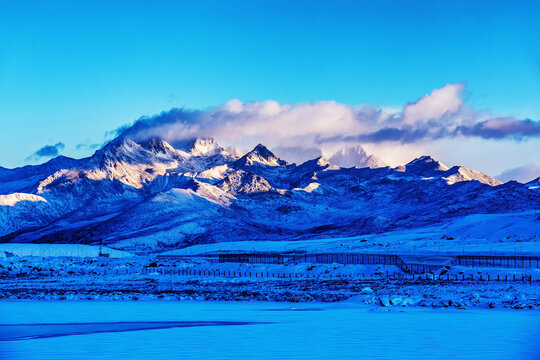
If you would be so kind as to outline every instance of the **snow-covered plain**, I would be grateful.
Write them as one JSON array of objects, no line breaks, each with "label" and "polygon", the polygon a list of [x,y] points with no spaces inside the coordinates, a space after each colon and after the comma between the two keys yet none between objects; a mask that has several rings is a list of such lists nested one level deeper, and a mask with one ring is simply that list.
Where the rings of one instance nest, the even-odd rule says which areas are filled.
[{"label": "snow-covered plain", "polygon": [[[139,359],[170,358],[235,359],[239,358],[354,359],[363,357],[385,359],[534,359],[539,350],[537,338],[540,334],[540,317],[536,309],[540,309],[540,269],[469,268],[453,265],[447,272],[448,278],[465,279],[491,276],[491,281],[445,281],[428,276],[412,281],[394,265],[281,264],[217,263],[204,258],[166,258],[154,256],[130,256],[123,252],[112,252],[110,258],[97,257],[100,247],[76,249],[76,245],[7,244],[1,249],[18,253],[0,257],[0,359]],[[387,278],[384,274],[394,274],[395,278]],[[498,274],[502,281],[493,281]],[[524,275],[532,280],[522,280]]]},{"label": "snow-covered plain", "polygon": [[[539,351],[540,314],[533,312],[514,312],[491,310],[464,311],[447,309],[434,311],[396,310],[385,308],[374,312],[352,301],[338,304],[288,304],[251,302],[247,303],[142,301],[136,302],[99,302],[75,301],[69,302],[20,301],[0,303],[0,339],[7,333],[10,337],[34,334],[37,338],[22,340],[0,341],[0,355],[4,360],[31,359],[112,359],[283,359],[287,358],[302,359],[472,359],[536,359]],[[64,323],[63,333],[40,338],[39,334],[49,334],[60,325]],[[130,331],[134,326],[144,328],[148,323],[165,328]],[[245,322],[245,325],[220,325],[216,322]],[[216,325],[202,323],[197,326],[189,326],[189,322],[205,322]],[[117,332],[105,332],[113,323]],[[15,324],[43,324],[22,327]]]},{"label": "snow-covered plain", "polygon": [[4,244],[0,244],[0,258],[12,256],[21,257],[98,257],[100,253],[105,254],[111,258],[131,257],[133,255],[127,252],[113,249],[103,246],[96,246],[73,244],[28,244],[6,243]]},{"label": "snow-covered plain", "polygon": [[162,254],[175,255],[187,254],[185,255],[203,254],[208,252],[231,251],[279,251],[302,250],[310,252],[337,252],[344,251],[403,254],[460,254],[464,253],[473,254],[535,254],[540,255],[540,224],[537,212],[530,211],[513,214],[476,214],[466,216],[451,222],[413,229],[401,230],[375,234],[367,234],[358,236],[325,238],[297,241],[235,241],[220,243],[195,245],[182,249],[167,251]]},{"label": "snow-covered plain", "polygon": [[36,299],[45,300],[114,300],[131,299],[210,300],[310,302],[334,302],[356,297],[358,301],[373,307],[388,306],[427,307],[536,309],[540,307],[540,269],[530,268],[496,268],[453,266],[442,267],[432,273],[406,274],[396,265],[357,265],[305,263],[265,264],[231,263],[219,263],[209,259],[194,257],[183,258],[127,257],[122,258],[54,257],[12,257],[0,258],[0,300]]}]

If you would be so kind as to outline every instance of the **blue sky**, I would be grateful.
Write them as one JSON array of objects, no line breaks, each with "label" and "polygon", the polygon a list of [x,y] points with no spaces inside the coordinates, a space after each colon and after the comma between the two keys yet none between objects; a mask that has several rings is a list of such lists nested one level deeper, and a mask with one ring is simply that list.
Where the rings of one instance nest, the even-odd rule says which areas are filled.
[{"label": "blue sky", "polygon": [[[225,104],[233,98],[244,102],[274,100],[283,105],[331,100],[351,106],[360,104],[398,108],[448,84],[466,82],[465,100],[469,106],[501,116],[540,120],[540,6],[538,2],[460,1],[417,2],[413,1],[267,1],[230,1],[140,2],[78,1],[26,2],[0,1],[0,166],[11,167],[37,162],[28,157],[43,146],[61,143],[66,145],[61,153],[72,156],[91,154],[91,149],[76,146],[103,142],[105,133],[145,115],[151,115],[175,107],[205,109]],[[537,138],[523,141],[505,140],[468,140],[455,147],[450,138],[427,148],[450,162],[458,162],[480,146],[492,151],[475,154],[478,159],[465,164],[493,173],[530,163],[540,166]],[[491,160],[492,153],[503,152],[508,156],[502,163]]]}]

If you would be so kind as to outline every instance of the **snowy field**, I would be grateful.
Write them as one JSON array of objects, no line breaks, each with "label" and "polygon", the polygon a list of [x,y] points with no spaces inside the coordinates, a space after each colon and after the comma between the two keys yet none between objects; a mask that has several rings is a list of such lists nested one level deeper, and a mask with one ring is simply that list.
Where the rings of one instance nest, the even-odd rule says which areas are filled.
[{"label": "snowy field", "polygon": [[100,253],[106,254],[111,258],[120,258],[134,256],[130,253],[113,249],[103,246],[96,246],[73,244],[31,244],[9,243],[0,244],[0,258],[9,256],[24,257],[94,257],[98,257]]},{"label": "snowy field", "polygon": [[0,358],[5,360],[26,359],[80,359],[280,359],[443,359],[536,359],[540,350],[540,314],[536,312],[521,312],[498,310],[484,310],[464,311],[451,309],[435,310],[395,310],[386,308],[374,311],[352,301],[336,304],[290,304],[251,302],[246,303],[141,301],[137,302],[99,302],[77,301],[61,302],[10,301],[0,303]]},{"label": "snowy field", "polygon": [[[463,309],[480,308],[540,309],[540,268],[511,268],[469,267],[454,265],[437,267],[435,272],[408,274],[396,265],[350,265],[334,263],[295,263],[273,264],[217,263],[213,260],[199,257],[165,258],[153,255],[137,256],[99,246],[32,244],[5,244],[0,247],[4,256],[0,256],[0,300],[138,300],[183,300],[313,302],[337,302],[356,297],[358,301],[373,307],[387,306],[437,308],[450,307]],[[418,256],[405,256],[406,261],[419,261]],[[99,252],[109,254],[110,258],[98,256]]]},{"label": "snowy field", "polygon": [[0,258],[0,300],[183,300],[305,302],[338,302],[353,298],[374,308],[388,306],[435,308],[448,307],[464,309],[481,308],[540,309],[540,269],[484,268],[470,268],[462,266],[452,266],[444,275],[434,278],[437,274],[416,274],[414,279],[395,265],[357,265],[300,263],[278,264],[218,263],[199,258],[177,259],[146,257],[109,258],[65,257],[12,257]]},{"label": "snowy field", "polygon": [[[425,276],[421,279],[389,278],[387,274],[400,274],[402,270],[396,265],[359,265],[298,263],[272,264],[221,263],[202,258],[163,258],[156,255],[138,256],[97,246],[30,244],[5,244],[0,246],[0,359],[81,359],[283,359],[287,358],[302,359],[538,359],[540,329],[540,269],[491,268],[452,266],[444,271],[449,278],[491,277],[492,281],[445,281]],[[509,281],[494,281],[497,275]]]},{"label": "snowy field", "polygon": [[339,252],[350,251],[371,253],[416,254],[440,254],[444,253],[453,254],[531,254],[540,255],[540,224],[536,211],[513,214],[478,214],[465,216],[452,222],[431,226],[350,237],[338,237],[288,241],[234,241],[210,244],[195,245],[182,249],[169,251],[163,254],[179,255],[184,254],[190,255],[218,251],[273,251],[304,250],[310,252]]}]

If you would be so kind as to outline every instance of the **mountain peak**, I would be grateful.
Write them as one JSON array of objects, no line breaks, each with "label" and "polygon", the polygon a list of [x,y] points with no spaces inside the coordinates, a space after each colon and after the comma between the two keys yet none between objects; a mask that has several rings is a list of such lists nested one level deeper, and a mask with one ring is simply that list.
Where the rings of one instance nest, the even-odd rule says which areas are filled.
[{"label": "mountain peak", "polygon": [[417,158],[416,158],[407,164],[429,163],[438,163],[438,161],[431,156],[429,155],[424,155]]},{"label": "mountain peak", "polygon": [[306,161],[300,165],[299,164],[299,168],[303,168],[304,169],[309,168],[313,168],[313,171],[317,171],[321,168],[330,169],[334,170],[335,169],[339,169],[339,166],[336,166],[323,156],[320,156],[316,158],[311,160]]},{"label": "mountain peak", "polygon": [[[186,152],[179,150],[170,151],[168,143],[158,139],[135,142],[129,139],[116,139],[90,158],[81,159],[74,166],[66,167],[67,159],[58,157],[59,166],[35,166],[0,172],[0,235],[0,238],[14,242],[94,242],[103,240],[115,248],[134,248],[134,244],[145,244],[144,249],[159,251],[166,244],[181,247],[209,241],[215,242],[247,238],[255,240],[281,240],[352,236],[401,230],[427,233],[426,238],[440,237],[427,230],[456,220],[456,225],[451,232],[464,238],[477,235],[483,245],[487,236],[494,238],[521,238],[534,240],[537,217],[530,212],[540,208],[540,179],[525,185],[514,183],[493,187],[480,184],[494,182],[484,174],[458,166],[443,172],[444,166],[429,156],[421,157],[402,167],[404,173],[386,168],[378,169],[342,169],[329,163],[324,157],[317,157],[298,165],[286,165],[261,143],[240,159],[231,156],[224,150],[213,154],[211,149],[221,149],[212,138],[199,138],[184,142]],[[496,233],[486,221],[489,215],[499,227]],[[478,226],[462,217],[471,215]],[[472,229],[470,233],[460,234],[461,229]],[[157,237],[161,241],[148,241],[149,236]],[[193,156],[196,151],[210,155]],[[361,148],[352,148],[359,153]],[[450,185],[462,181],[461,185]]]},{"label": "mountain peak", "polygon": [[497,186],[502,184],[502,182],[488,175],[478,171],[474,170],[461,166],[455,166],[450,169],[446,171],[443,177],[449,185],[458,182],[475,180],[488,185],[493,186]]},{"label": "mountain peak", "polygon": [[247,165],[251,166],[257,163],[264,165],[271,166],[280,166],[287,165],[287,162],[278,158],[265,146],[259,143],[255,148],[246,154],[240,159],[239,158],[238,164],[242,166]]},{"label": "mountain peak", "polygon": [[140,146],[147,150],[151,151],[155,153],[164,153],[164,154],[168,152],[175,151],[175,149],[168,143],[164,140],[160,138],[152,138],[150,139],[139,143]]},{"label": "mountain peak", "polygon": [[425,171],[446,171],[449,169],[447,166],[428,155],[425,155],[420,157],[413,160],[406,165],[406,170]]},{"label": "mountain peak", "polygon": [[97,151],[90,159],[93,163],[97,162],[101,168],[108,162],[114,163],[120,161],[135,164],[142,163],[146,164],[154,162],[157,159],[170,159],[176,156],[176,151],[172,146],[162,139],[157,137],[144,140],[136,140],[126,137],[124,138],[116,138]]},{"label": "mountain peak", "polygon": [[61,155],[60,155],[51,159],[42,165],[46,167],[51,168],[55,167],[56,168],[67,168],[75,166],[80,162],[79,160],[68,157]]},{"label": "mountain peak", "polygon": [[321,156],[316,159],[315,159],[318,166],[325,166],[330,164],[330,162],[323,156]]},{"label": "mountain peak", "polygon": [[385,167],[386,165],[382,160],[375,155],[370,154],[360,145],[355,145],[357,146],[352,146],[341,149],[334,154],[329,158],[330,162],[344,168],[357,167],[367,167],[374,168]]},{"label": "mountain peak", "polygon": [[223,147],[212,137],[199,137],[182,141],[175,143],[176,147],[192,155],[197,156],[203,156],[214,155],[223,151],[224,151]]},{"label": "mountain peak", "polygon": [[273,158],[277,158],[276,157],[267,147],[260,143],[252,150],[252,154],[253,153],[257,154],[267,159]]}]

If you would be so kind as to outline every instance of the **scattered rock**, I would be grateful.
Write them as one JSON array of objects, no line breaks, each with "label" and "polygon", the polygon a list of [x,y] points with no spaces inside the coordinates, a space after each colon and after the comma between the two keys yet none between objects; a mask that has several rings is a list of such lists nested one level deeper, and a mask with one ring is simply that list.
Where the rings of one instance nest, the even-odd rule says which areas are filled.
[{"label": "scattered rock", "polygon": [[390,301],[390,299],[388,295],[384,295],[380,297],[379,301],[381,306],[386,307],[388,307],[392,305]]}]

